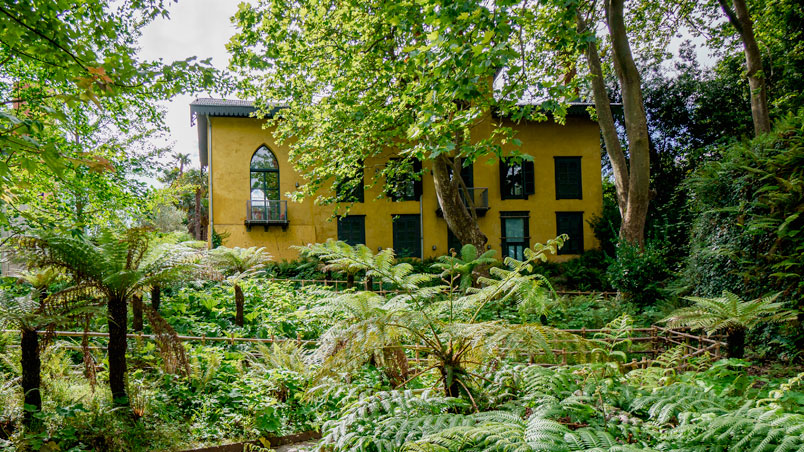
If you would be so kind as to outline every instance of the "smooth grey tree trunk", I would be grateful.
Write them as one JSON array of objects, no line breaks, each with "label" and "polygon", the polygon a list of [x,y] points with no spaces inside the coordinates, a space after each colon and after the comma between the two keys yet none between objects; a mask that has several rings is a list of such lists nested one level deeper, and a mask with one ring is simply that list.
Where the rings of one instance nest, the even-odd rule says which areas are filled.
[{"label": "smooth grey tree trunk", "polygon": [[635,244],[644,245],[644,231],[650,198],[650,146],[639,72],[634,61],[625,27],[623,9],[624,0],[607,0],[605,5],[607,23],[611,37],[614,66],[621,86],[626,130],[630,157],[629,170],[628,197],[620,235],[623,240]]},{"label": "smooth grey tree trunk", "polygon": [[449,163],[447,157],[440,155],[433,162],[433,177],[436,194],[446,222],[449,228],[462,244],[473,244],[481,253],[485,248],[489,238],[481,231],[476,218],[472,215],[460,196],[460,189],[456,181],[460,175],[456,175],[452,180],[449,173]]},{"label": "smooth grey tree trunk", "polygon": [[751,96],[751,106],[754,129],[757,136],[771,131],[767,94],[767,86],[763,70],[760,52],[753,29],[753,25],[748,8],[745,0],[733,0],[733,11],[725,0],[717,0],[734,28],[738,31],[744,46],[747,74]]}]

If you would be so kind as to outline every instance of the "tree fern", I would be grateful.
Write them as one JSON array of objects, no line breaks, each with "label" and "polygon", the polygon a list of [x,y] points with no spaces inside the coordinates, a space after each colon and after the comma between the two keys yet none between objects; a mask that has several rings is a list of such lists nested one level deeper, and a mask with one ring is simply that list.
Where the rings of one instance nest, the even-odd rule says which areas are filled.
[{"label": "tree fern", "polygon": [[58,300],[65,302],[97,295],[105,299],[107,303],[109,336],[109,381],[113,396],[118,403],[127,404],[125,377],[127,340],[126,333],[128,299],[145,286],[190,273],[197,267],[193,261],[197,253],[188,247],[180,246],[165,248],[158,254],[148,254],[150,239],[149,232],[142,228],[132,228],[120,234],[105,230],[92,237],[85,235],[60,235],[47,231],[33,232],[14,241],[12,250],[15,257],[31,269],[52,268],[61,271],[73,280],[73,286],[50,296],[55,304]]},{"label": "tree fern", "polygon": [[686,297],[685,299],[694,303],[692,307],[679,309],[664,320],[671,327],[690,327],[694,329],[703,329],[710,335],[717,332],[725,332],[727,336],[729,357],[742,358],[744,351],[745,332],[754,326],[762,322],[777,322],[790,321],[796,318],[795,312],[784,309],[782,303],[775,302],[781,293],[744,302],[739,296],[725,290],[721,297],[706,298],[698,297]]},{"label": "tree fern", "polygon": [[651,394],[636,398],[631,404],[631,409],[646,412],[650,420],[660,424],[676,421],[679,414],[685,412],[708,413],[721,414],[727,411],[723,401],[711,392],[696,386],[680,383],[655,389]]}]

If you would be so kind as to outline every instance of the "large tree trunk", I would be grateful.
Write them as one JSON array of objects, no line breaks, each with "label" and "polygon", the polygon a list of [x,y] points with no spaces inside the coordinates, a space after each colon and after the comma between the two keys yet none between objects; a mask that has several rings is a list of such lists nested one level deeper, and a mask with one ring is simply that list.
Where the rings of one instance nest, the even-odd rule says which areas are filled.
[{"label": "large tree trunk", "polygon": [[161,286],[157,285],[151,286],[150,296],[151,294],[151,304],[154,310],[158,312],[161,302]]},{"label": "large tree trunk", "polygon": [[238,284],[234,285],[235,296],[236,310],[236,314],[235,321],[236,325],[242,327],[244,324],[244,297],[242,289]]},{"label": "large tree trunk", "polygon": [[109,381],[113,399],[116,405],[129,405],[126,390],[126,384],[125,380],[127,368],[126,360],[127,340],[127,304],[125,298],[110,297],[108,301],[108,314],[109,318],[108,323],[109,334],[108,351],[109,373]]},{"label": "large tree trunk", "polygon": [[[35,328],[23,328],[21,332],[21,367],[22,369],[21,384],[24,395],[24,404],[23,423],[27,428],[32,429],[38,423],[33,414],[40,412],[42,407],[42,402],[40,390],[41,379],[40,375],[41,365],[39,350],[38,334]],[[28,406],[34,407],[30,410]]]},{"label": "large tree trunk", "polygon": [[649,205],[650,173],[649,138],[642,94],[640,74],[634,62],[624,23],[623,10],[624,0],[606,0],[606,15],[612,43],[614,66],[621,85],[626,129],[629,146],[630,162],[627,204],[621,230],[621,238],[628,242],[642,245],[644,241],[644,229]]},{"label": "large tree trunk", "polygon": [[747,74],[750,88],[752,117],[756,136],[770,132],[771,129],[767,96],[767,88],[759,48],[754,34],[752,20],[745,0],[733,0],[733,11],[725,0],[718,0],[721,7],[732,25],[739,33],[744,46],[744,51],[746,59]]},{"label": "large tree trunk", "polygon": [[745,349],[745,343],[746,331],[743,329],[738,329],[727,332],[727,356],[730,358],[736,358],[741,359],[744,357]]},{"label": "large tree trunk", "polygon": [[455,180],[461,176],[457,173],[452,181],[450,177],[448,159],[443,155],[439,155],[433,162],[433,175],[435,190],[445,220],[449,228],[462,244],[473,244],[481,253],[485,248],[488,240],[486,235],[481,231],[477,221],[462,200],[459,187]]},{"label": "large tree trunk", "polygon": [[142,295],[137,294],[132,297],[132,315],[133,331],[138,332],[143,330],[143,308]]},{"label": "large tree trunk", "polygon": [[[605,84],[602,70],[602,66],[595,41],[589,41],[585,50],[585,54],[591,75],[591,82],[596,113],[598,118],[598,123],[614,175],[617,200],[621,218],[625,218],[625,213],[627,209],[629,182],[628,164],[618,136],[611,108],[611,104]],[[584,20],[579,10],[576,14],[578,32],[583,33],[589,30]]]}]

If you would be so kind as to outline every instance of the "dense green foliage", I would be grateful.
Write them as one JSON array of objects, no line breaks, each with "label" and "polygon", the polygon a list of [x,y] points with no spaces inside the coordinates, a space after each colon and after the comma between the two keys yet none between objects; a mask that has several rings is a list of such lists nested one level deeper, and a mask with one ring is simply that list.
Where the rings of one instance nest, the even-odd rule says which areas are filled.
[{"label": "dense green foliage", "polygon": [[[323,451],[804,451],[804,373],[800,373],[804,295],[804,155],[803,68],[804,7],[790,0],[747,1],[762,59],[775,132],[754,138],[741,38],[723,17],[722,2],[627,2],[624,19],[641,77],[650,149],[651,194],[644,248],[619,242],[620,215],[613,185],[604,180],[604,212],[591,222],[602,248],[560,263],[546,261],[564,238],[525,251],[525,261],[500,261],[472,246],[434,260],[396,259],[393,252],[335,242],[306,246],[299,261],[269,263],[263,249],[225,248],[227,237],[208,230],[205,168],[188,168],[189,155],[177,154],[174,167],[154,163],[169,151],[148,144],[165,129],[163,112],[154,105],[178,92],[224,84],[204,61],[146,62],[135,57],[143,27],[167,13],[168,1],[11,0],[0,7],[0,227],[24,235],[16,251],[35,271],[0,283],[0,327],[16,329],[0,335],[0,448],[16,451],[171,450],[320,429]],[[354,182],[366,158],[378,157],[391,147],[403,160],[368,174],[368,186],[414,176],[415,160],[448,161],[454,175],[463,163],[519,147],[509,123],[499,123],[490,136],[482,134],[488,120],[562,120],[567,102],[588,97],[588,76],[576,57],[592,36],[577,33],[576,7],[600,26],[605,2],[366,1],[266,0],[239,7],[229,48],[242,93],[255,100],[261,113],[276,112],[277,138],[288,142],[293,163],[311,181],[294,195],[311,195],[332,182]],[[728,354],[766,360],[759,367],[738,359],[720,360],[668,343],[653,361],[636,364],[657,341],[636,337],[633,329],[664,321],[671,327],[691,326],[694,338],[725,336]],[[668,47],[683,25],[714,50],[712,67],[702,68],[689,42],[669,61]],[[52,329],[105,331],[111,338],[50,336]],[[184,226],[197,241],[210,236],[214,252],[185,242]],[[41,408],[28,402],[34,368]],[[558,295],[573,290],[618,291],[617,295]],[[598,43],[605,59],[612,54],[611,30]],[[340,285],[269,279],[345,279]],[[43,328],[33,348],[18,339]],[[167,235],[136,227],[125,234],[110,233],[144,223]],[[158,176],[165,187],[156,191],[143,180]],[[277,339],[271,345],[236,339]],[[604,79],[617,73],[604,61]],[[560,328],[584,329],[582,338]]]},{"label": "dense green foliage", "polygon": [[789,117],[779,124],[773,134],[732,145],[724,149],[720,160],[707,163],[693,176],[689,183],[694,196],[696,217],[692,232],[692,245],[684,280],[696,294],[716,295],[726,289],[755,297],[763,295],[770,291],[782,291],[782,299],[798,309],[804,306],[804,263],[801,258],[804,253],[804,218],[801,211],[804,193],[804,114]]},{"label": "dense green foliage", "polygon": [[[800,377],[758,390],[738,371],[741,362],[723,360],[705,371],[674,375],[660,366],[634,371],[624,376],[600,366],[547,369],[538,367],[504,366],[491,376],[487,395],[491,410],[471,413],[462,401],[430,394],[398,391],[367,395],[345,406],[338,419],[324,425],[325,439],[337,451],[361,450],[380,451],[463,451],[486,450],[551,451],[742,450],[772,451],[797,450],[804,445],[801,423],[804,418]],[[648,377],[663,373],[659,381]]]},{"label": "dense green foliage", "polygon": [[[781,381],[747,378],[740,362],[719,363],[707,371],[678,373],[679,364],[707,370],[708,359],[686,360],[682,348],[671,349],[647,369],[628,370],[619,366],[640,346],[629,339],[632,319],[619,313],[637,308],[619,301],[592,297],[555,297],[536,275],[516,270],[523,262],[493,270],[491,278],[479,278],[480,290],[460,283],[465,260],[444,259],[431,275],[413,274],[408,263],[395,263],[389,250],[378,254],[333,243],[321,246],[329,262],[350,260],[369,276],[403,291],[385,296],[351,290],[334,293],[327,287],[272,282],[261,275],[242,281],[245,317],[243,328],[234,326],[233,286],[201,281],[164,289],[161,313],[178,334],[211,337],[284,337],[292,340],[271,346],[212,340],[183,342],[190,370],[187,376],[166,365],[171,358],[159,341],[132,339],[128,354],[130,400],[134,419],[111,407],[108,390],[99,385],[93,389],[82,374],[82,354],[65,347],[71,340],[58,338],[43,351],[43,412],[38,416],[46,427],[40,432],[27,432],[19,427],[21,395],[10,382],[20,373],[9,335],[0,336],[0,401],[0,432],[17,446],[49,443],[76,450],[161,450],[322,429],[324,447],[345,451],[363,445],[369,450],[490,450],[502,444],[570,450],[597,445],[608,448],[699,447],[718,443],[711,436],[732,427],[715,422],[712,413],[740,421],[786,416],[792,423],[801,413],[801,394],[795,381],[783,393],[771,393]],[[553,327],[607,327],[595,339],[610,338],[614,341],[585,348],[598,363],[550,369],[519,364],[517,353],[495,354],[493,344],[509,347],[526,340],[528,354],[544,350],[543,341],[571,339],[537,323],[542,320]],[[410,350],[399,355],[398,345],[416,338],[451,342],[456,351],[467,345],[466,360],[449,361],[445,350],[425,347],[418,351],[428,364],[417,365]],[[795,430],[771,435],[758,428],[746,441],[796,444]],[[450,390],[437,366],[453,365],[453,378],[465,386],[451,398],[443,395]],[[441,273],[446,285],[438,288],[425,281]],[[451,286],[458,296],[444,298],[440,291]],[[753,411],[744,405],[750,400],[765,400]],[[90,329],[105,330],[103,319],[95,319]],[[4,289],[21,291],[16,282],[7,281]],[[159,333],[148,321],[143,334]],[[98,368],[98,380],[107,379],[107,369]],[[103,350],[90,352],[103,364]],[[104,345],[105,339],[92,338],[90,345]],[[307,346],[296,339],[321,341]]]}]

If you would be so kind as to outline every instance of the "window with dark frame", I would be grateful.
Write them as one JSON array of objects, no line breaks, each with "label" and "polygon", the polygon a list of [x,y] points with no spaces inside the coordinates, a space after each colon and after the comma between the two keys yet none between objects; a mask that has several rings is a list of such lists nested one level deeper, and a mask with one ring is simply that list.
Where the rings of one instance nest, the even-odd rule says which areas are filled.
[{"label": "window with dark frame", "polygon": [[[393,201],[417,201],[422,193],[422,184],[421,177],[422,165],[420,160],[414,160],[412,163],[412,172],[419,174],[417,181],[411,174],[400,175],[393,177],[389,177],[386,182],[387,188],[387,196]],[[389,162],[390,165],[396,165],[401,163],[401,159],[391,159]]]},{"label": "window with dark frame", "polygon": [[521,159],[517,162],[511,159],[500,159],[500,183],[501,199],[527,199],[529,195],[535,194],[535,183],[534,166],[533,161]]},{"label": "window with dark frame", "polygon": [[556,199],[582,199],[581,157],[554,157],[555,165],[555,177]]},{"label": "window with dark frame", "polygon": [[583,228],[583,212],[556,212],[557,235],[566,234],[569,236],[569,240],[567,240],[562,248],[558,250],[558,255],[575,254],[580,254],[584,251]]},{"label": "window with dark frame", "polygon": [[398,257],[415,257],[422,258],[420,216],[417,214],[401,214],[392,216],[393,230],[393,247]]},{"label": "window with dark frame", "polygon": [[277,159],[271,150],[263,144],[254,153],[250,162],[250,214],[252,218],[260,220],[280,220],[283,215],[281,210],[279,180],[279,167]]},{"label": "window with dark frame", "polygon": [[[473,188],[474,184],[473,175],[474,175],[473,168],[473,164],[470,164],[462,166],[460,173],[462,179],[467,188]],[[448,167],[448,172],[452,181],[453,172],[452,167]]]},{"label": "window with dark frame", "polygon": [[512,211],[510,212],[500,212],[501,219],[502,241],[501,245],[502,249],[502,258],[511,257],[518,260],[524,260],[524,249],[529,247],[529,211]]},{"label": "window with dark frame", "polygon": [[348,215],[344,216],[338,217],[337,222],[337,228],[338,240],[346,243],[352,246],[360,244],[365,244],[365,215]]},{"label": "window with dark frame", "polygon": [[336,181],[334,187],[336,198],[338,202],[351,202],[364,203],[364,173],[362,167],[354,178],[346,178]]}]

